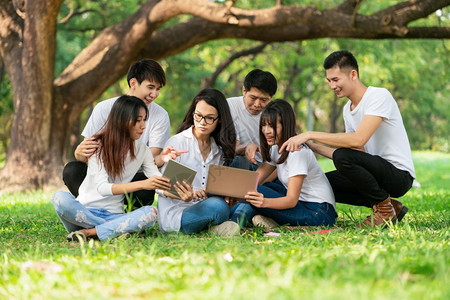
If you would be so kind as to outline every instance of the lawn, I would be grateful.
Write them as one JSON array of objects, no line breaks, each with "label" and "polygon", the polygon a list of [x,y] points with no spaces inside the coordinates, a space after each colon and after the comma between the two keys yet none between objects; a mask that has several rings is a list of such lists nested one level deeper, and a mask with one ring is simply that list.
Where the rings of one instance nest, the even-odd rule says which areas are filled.
[{"label": "lawn", "polygon": [[[449,265],[450,259],[449,234],[450,154],[426,152],[414,152],[414,159],[420,188],[413,189],[401,199],[410,209],[402,222],[388,229],[357,230],[354,225],[369,213],[369,209],[338,205],[339,220],[334,231],[326,234],[315,233],[319,228],[287,230],[275,229],[282,235],[266,237],[260,229],[242,231],[241,236],[228,239],[201,234],[196,236],[161,235],[156,228],[148,229],[145,237],[133,236],[128,240],[92,241],[82,245],[65,242],[66,233],[56,216],[50,201],[51,193],[39,192],[3,195],[0,199],[0,299],[65,299],[70,298],[93,299],[138,299],[145,298],[170,299],[450,299],[450,278]],[[329,161],[320,161],[325,171],[333,168]]]}]

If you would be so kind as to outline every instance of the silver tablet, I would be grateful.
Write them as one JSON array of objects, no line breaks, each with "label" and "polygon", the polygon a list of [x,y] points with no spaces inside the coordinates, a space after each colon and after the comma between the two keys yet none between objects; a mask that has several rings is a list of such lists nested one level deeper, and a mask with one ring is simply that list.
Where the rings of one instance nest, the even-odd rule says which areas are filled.
[{"label": "silver tablet", "polygon": [[169,192],[177,196],[179,196],[175,189],[174,190],[174,185],[177,181],[181,183],[184,179],[190,184],[192,184],[197,172],[189,167],[178,162],[173,160],[169,160],[163,174],[163,176],[170,179],[171,188]]}]

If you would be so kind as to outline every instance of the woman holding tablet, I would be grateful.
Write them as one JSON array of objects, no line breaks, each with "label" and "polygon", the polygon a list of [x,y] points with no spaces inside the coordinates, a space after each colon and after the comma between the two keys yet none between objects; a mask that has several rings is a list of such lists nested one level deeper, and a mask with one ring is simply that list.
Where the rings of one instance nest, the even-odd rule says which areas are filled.
[{"label": "woman holding tablet", "polygon": [[[235,154],[236,134],[229,108],[225,96],[219,91],[215,89],[204,89],[196,95],[176,135],[170,138],[166,144],[178,149],[187,149],[189,154],[178,156],[175,160],[196,171],[192,186],[185,182],[175,184],[175,189],[179,195],[178,197],[166,191],[157,191],[160,196],[158,200],[158,223],[163,232],[181,232],[185,234],[197,233],[209,228],[212,233],[224,236],[231,236],[239,232],[239,227],[237,223],[228,220],[229,216],[229,207],[223,198],[214,196],[208,198],[205,192],[209,164],[224,165],[229,165],[233,159]],[[167,164],[162,168],[163,172]]]},{"label": "woman holding tablet", "polygon": [[[97,238],[104,240],[128,233],[141,231],[155,225],[157,212],[155,207],[144,206],[129,213],[124,213],[124,194],[131,193],[139,190],[170,189],[170,184],[167,178],[162,177],[156,166],[151,152],[145,144],[137,142],[145,128],[145,124],[148,114],[148,108],[142,100],[136,97],[126,95],[120,97],[113,105],[104,128],[93,137],[100,144],[95,153],[89,158],[87,174],[79,189],[79,194],[77,198],[67,191],[59,191],[54,194],[52,200],[56,213],[69,233],[67,237],[69,241],[87,240],[85,238]],[[144,180],[130,182],[140,167],[148,178]]]},{"label": "woman holding tablet", "polygon": [[266,229],[281,224],[310,226],[333,225],[337,216],[335,208],[335,199],[330,185],[325,175],[319,165],[312,151],[305,144],[302,150],[290,153],[286,151],[280,155],[277,150],[286,140],[295,135],[295,115],[290,104],[284,100],[278,99],[268,104],[262,114],[260,121],[260,131],[261,151],[264,163],[255,171],[260,174],[259,181],[263,182],[277,168],[278,176],[285,189],[274,189],[270,184],[260,185],[257,192],[248,192],[245,198],[259,214],[253,217],[253,225],[263,225]]}]

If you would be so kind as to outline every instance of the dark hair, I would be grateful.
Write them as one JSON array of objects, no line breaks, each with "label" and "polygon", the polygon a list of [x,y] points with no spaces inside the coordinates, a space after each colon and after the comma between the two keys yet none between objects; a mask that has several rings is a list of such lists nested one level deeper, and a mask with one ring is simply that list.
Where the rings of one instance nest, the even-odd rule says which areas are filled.
[{"label": "dark hair", "polygon": [[123,172],[125,160],[129,151],[131,159],[135,159],[134,146],[134,141],[130,135],[130,130],[137,122],[141,108],[145,109],[146,114],[145,121],[148,117],[148,108],[142,100],[134,96],[124,95],[117,99],[112,107],[105,125],[101,131],[93,136],[100,142],[100,146],[97,151],[97,159],[101,157],[107,173],[113,178],[121,178]]},{"label": "dark hair", "polygon": [[143,59],[136,62],[131,65],[128,72],[127,77],[127,82],[130,87],[130,80],[135,77],[140,85],[144,80],[147,80],[159,83],[161,86],[165,86],[166,82],[166,78],[165,73],[163,69],[159,63],[151,59]]},{"label": "dark hair", "polygon": [[324,61],[323,66],[325,70],[327,70],[337,66],[341,69],[353,69],[357,71],[359,76],[359,70],[357,61],[353,54],[347,50],[343,50],[339,51],[336,51],[330,54]]},{"label": "dark hair", "polygon": [[[260,120],[259,130],[260,136],[260,143],[261,153],[264,161],[271,161],[270,154],[270,148],[266,140],[262,131],[262,127],[267,124],[273,128],[274,134],[274,139],[277,140],[277,121],[279,120],[281,124],[282,128],[281,135],[279,142],[281,144],[288,140],[291,137],[296,135],[295,129],[296,123],[295,114],[291,105],[286,101],[282,99],[277,99],[270,102],[265,108],[262,113]],[[285,150],[280,157],[277,162],[278,164],[284,163],[288,156],[289,152]]]},{"label": "dark hair", "polygon": [[272,97],[276,93],[277,89],[277,81],[273,74],[269,72],[258,69],[254,69],[245,76],[244,83],[244,87],[246,91],[250,91],[252,87],[256,88],[268,94]]},{"label": "dark hair", "polygon": [[207,88],[200,91],[194,98],[188,110],[182,123],[178,129],[177,134],[193,126],[194,125],[193,114],[195,111],[197,103],[201,101],[205,101],[209,105],[213,106],[218,111],[219,117],[217,126],[211,134],[217,144],[222,150],[224,154],[225,165],[230,165],[235,155],[236,138],[236,134],[228,103],[223,93],[216,89]]}]

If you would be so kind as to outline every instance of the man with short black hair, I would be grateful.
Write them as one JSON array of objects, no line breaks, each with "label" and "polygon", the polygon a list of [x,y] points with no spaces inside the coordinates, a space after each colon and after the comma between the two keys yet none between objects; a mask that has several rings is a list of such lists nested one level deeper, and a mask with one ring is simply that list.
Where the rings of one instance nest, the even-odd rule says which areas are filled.
[{"label": "man with short black hair", "polygon": [[293,137],[283,144],[280,150],[296,151],[301,150],[302,143],[307,143],[312,150],[333,160],[336,170],[326,174],[335,194],[336,202],[373,208],[373,215],[368,216],[362,223],[366,226],[385,226],[389,222],[395,223],[403,218],[408,209],[400,202],[390,197],[402,197],[411,187],[415,176],[415,172],[408,138],[397,103],[388,90],[371,86],[367,87],[360,81],[358,65],[355,57],[348,50],[332,52],[325,60],[323,65],[326,72],[326,78],[337,97],[350,99],[343,109],[343,114],[345,125],[345,133],[305,132]]},{"label": "man with short black hair", "polygon": [[[235,127],[237,139],[236,155],[231,165],[231,167],[255,171],[262,162],[262,157],[260,151],[260,145],[259,124],[261,115],[263,110],[272,99],[277,90],[277,81],[272,73],[258,69],[254,69],[247,74],[245,78],[242,90],[243,96],[229,98],[227,99]],[[232,207],[230,214],[230,220],[236,222],[242,227],[244,226],[252,219],[256,212],[249,203],[238,203]],[[278,178],[276,170],[268,179],[270,181]]]},{"label": "man with short black hair", "polygon": [[258,166],[262,161],[259,146],[259,122],[262,111],[272,99],[277,90],[277,79],[269,72],[258,69],[254,69],[246,75],[242,91],[244,96],[228,98],[228,102],[236,130],[238,144],[236,148],[236,158],[233,165],[240,168],[252,170],[256,170]]},{"label": "man with short black hair", "polygon": [[[129,87],[128,95],[140,98],[149,107],[149,114],[146,123],[146,127],[139,141],[146,144],[150,149],[155,159],[155,163],[159,168],[164,163],[160,157],[165,143],[170,137],[170,120],[167,111],[153,101],[159,96],[161,88],[166,84],[165,72],[159,63],[150,59],[143,59],[132,64],[127,74],[127,80]],[[67,164],[63,171],[63,179],[66,185],[74,196],[78,196],[78,189],[86,175],[87,169],[87,162],[90,156],[94,154],[98,147],[98,143],[91,137],[103,128],[113,105],[119,97],[116,97],[99,102],[95,107],[82,133],[85,138],[77,147],[75,151],[75,155],[76,161],[72,161]],[[133,199],[138,200],[134,203],[134,207],[138,207],[152,204],[154,200],[154,190],[142,190],[134,193]],[[139,171],[133,179],[133,181],[141,180],[145,179],[145,175]]]}]

